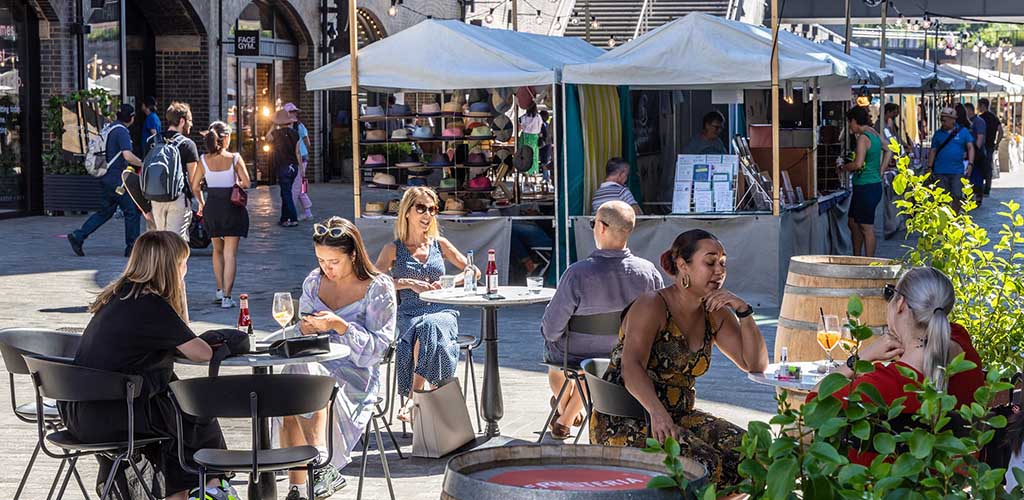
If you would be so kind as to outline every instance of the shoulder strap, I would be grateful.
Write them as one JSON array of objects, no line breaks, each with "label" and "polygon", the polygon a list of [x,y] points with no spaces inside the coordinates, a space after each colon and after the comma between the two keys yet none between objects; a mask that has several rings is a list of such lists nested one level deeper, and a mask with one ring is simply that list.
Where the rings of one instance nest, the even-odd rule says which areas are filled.
[{"label": "shoulder strap", "polygon": [[240,155],[239,153],[235,153],[233,154],[232,167],[234,167],[237,165],[239,158],[240,160]]},{"label": "shoulder strap", "polygon": [[936,157],[951,141],[956,135],[958,135],[961,129],[959,125],[956,125],[954,129],[950,131],[947,137],[941,145],[936,149],[935,153]]},{"label": "shoulder strap", "polygon": [[204,154],[200,156],[200,160],[203,166],[206,173],[210,173],[210,170],[206,161],[206,154]]},{"label": "shoulder strap", "polygon": [[663,295],[661,291],[662,290],[659,290],[656,292],[659,298],[661,298],[665,307],[667,320],[670,322],[672,317],[670,308],[667,300]]}]

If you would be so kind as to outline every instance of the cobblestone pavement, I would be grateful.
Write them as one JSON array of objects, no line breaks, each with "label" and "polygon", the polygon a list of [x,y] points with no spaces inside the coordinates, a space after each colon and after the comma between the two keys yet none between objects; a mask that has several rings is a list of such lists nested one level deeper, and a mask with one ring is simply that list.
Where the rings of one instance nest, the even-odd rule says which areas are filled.
[{"label": "cobblestone pavement", "polygon": [[[37,217],[0,221],[0,293],[4,307],[0,308],[0,327],[23,326],[47,327],[84,326],[90,319],[85,309],[95,292],[117,275],[123,266],[123,221],[112,219],[85,243],[86,257],[74,257],[63,236],[83,223],[85,216]],[[302,279],[316,264],[309,244],[310,222],[293,229],[277,227],[277,187],[262,187],[250,194],[251,234],[241,245],[236,293],[248,293],[256,329],[266,334],[276,327],[269,313],[273,292],[289,291],[298,296]],[[542,351],[538,327],[543,305],[502,310],[500,318],[500,361],[505,413],[501,426],[503,435],[533,441],[547,410],[547,380],[539,361]],[[774,408],[772,391],[752,383],[722,355],[715,350],[711,371],[698,381],[698,406],[744,427],[750,419],[768,419]],[[214,286],[209,249],[192,251],[187,279],[190,311],[194,331],[234,324],[238,310],[225,310],[212,303]],[[0,441],[3,451],[0,469],[0,498],[12,498],[35,442],[35,429],[17,421],[9,411],[0,411]],[[388,453],[398,499],[436,499],[440,492],[445,460],[399,459],[392,450]],[[352,217],[351,185],[311,185],[315,215]],[[1014,175],[998,180],[992,197],[976,215],[980,223],[989,228],[1000,227],[993,201],[1024,200],[1024,175]],[[55,461],[41,456],[23,498],[44,498],[57,466]],[[372,453],[368,468],[365,498],[376,499],[388,497],[379,460]],[[224,422],[230,445],[245,446],[249,436],[243,421]],[[758,321],[772,351],[777,310],[759,311]],[[358,462],[344,471],[350,484],[334,498],[355,498]],[[468,333],[479,332],[479,313],[467,309],[460,318],[461,330]],[[894,257],[902,254],[901,242],[881,241],[879,255]],[[91,483],[97,470],[92,460],[83,460],[79,467],[87,483]],[[30,385],[24,380],[15,384],[21,401],[30,395]],[[198,368],[179,369],[182,377],[203,375]],[[411,450],[411,437],[398,436],[405,451]],[[482,349],[477,357],[476,376],[482,376]],[[66,498],[81,498],[80,493],[70,487]],[[278,484],[283,499],[285,483]],[[6,387],[7,377],[0,377]]]}]

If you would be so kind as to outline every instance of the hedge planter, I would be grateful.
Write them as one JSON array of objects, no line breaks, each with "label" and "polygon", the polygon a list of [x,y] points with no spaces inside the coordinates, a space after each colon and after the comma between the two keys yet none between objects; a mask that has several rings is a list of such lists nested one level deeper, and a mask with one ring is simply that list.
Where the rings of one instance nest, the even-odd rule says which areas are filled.
[{"label": "hedge planter", "polygon": [[103,207],[103,188],[100,179],[87,175],[45,175],[43,189],[44,193],[44,210],[51,213],[56,211],[71,212],[83,212],[96,211]]}]

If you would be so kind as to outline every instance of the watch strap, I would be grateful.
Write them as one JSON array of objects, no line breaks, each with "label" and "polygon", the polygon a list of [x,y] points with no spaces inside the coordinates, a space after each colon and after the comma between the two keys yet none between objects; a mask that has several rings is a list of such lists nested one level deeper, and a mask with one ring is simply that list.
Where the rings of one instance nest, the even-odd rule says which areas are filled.
[{"label": "watch strap", "polygon": [[751,316],[754,312],[753,308],[749,303],[748,306],[746,310],[744,311],[737,311],[736,314],[737,318],[742,319]]},{"label": "watch strap", "polygon": [[858,355],[854,354],[849,357],[846,361],[846,365],[850,370],[854,370],[855,364],[860,359]]}]

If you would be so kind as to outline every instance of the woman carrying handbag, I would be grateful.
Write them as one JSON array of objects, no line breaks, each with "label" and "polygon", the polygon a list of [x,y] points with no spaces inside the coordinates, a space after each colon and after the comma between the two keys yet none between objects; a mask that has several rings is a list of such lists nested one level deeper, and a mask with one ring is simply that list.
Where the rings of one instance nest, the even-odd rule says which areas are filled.
[{"label": "woman carrying handbag", "polygon": [[[205,225],[213,243],[213,266],[217,288],[214,303],[220,302],[222,308],[232,308],[238,306],[231,296],[235,278],[237,264],[236,259],[240,238],[248,236],[249,218],[246,206],[247,196],[245,191],[250,185],[250,178],[244,162],[239,154],[228,151],[231,133],[231,127],[222,121],[214,121],[205,134],[206,154],[201,156],[202,169],[197,169],[197,174],[191,179],[192,191],[196,193],[199,205],[198,214],[204,218]],[[205,178],[207,187],[205,197],[200,187]]]}]

